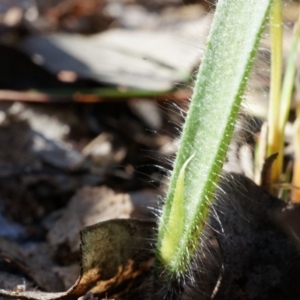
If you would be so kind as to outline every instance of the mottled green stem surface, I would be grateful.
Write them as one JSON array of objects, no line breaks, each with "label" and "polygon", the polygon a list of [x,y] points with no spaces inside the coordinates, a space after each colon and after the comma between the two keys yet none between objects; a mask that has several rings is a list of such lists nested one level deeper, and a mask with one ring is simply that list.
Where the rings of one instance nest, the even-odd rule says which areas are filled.
[{"label": "mottled green stem surface", "polygon": [[179,148],[159,225],[157,249],[157,263],[165,266],[171,276],[178,276],[187,271],[191,259],[199,243],[199,238],[209,210],[226,155],[227,149],[231,139],[235,123],[249,73],[269,8],[271,0],[219,0],[217,6],[211,30],[197,78],[188,114],[184,125]]}]

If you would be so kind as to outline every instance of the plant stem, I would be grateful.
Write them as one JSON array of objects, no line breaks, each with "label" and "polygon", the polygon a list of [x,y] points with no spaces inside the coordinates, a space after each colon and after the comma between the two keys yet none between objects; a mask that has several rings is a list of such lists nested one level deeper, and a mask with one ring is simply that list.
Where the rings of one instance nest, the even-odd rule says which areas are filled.
[{"label": "plant stem", "polygon": [[273,0],[272,2],[270,16],[271,45],[271,72],[270,97],[268,115],[268,141],[267,156],[277,153],[279,154],[277,160],[273,163],[271,175],[271,183],[278,183],[280,178],[282,168],[283,156],[280,147],[281,135],[279,126],[280,108],[281,87],[282,73],[282,5],[281,0]]},{"label": "plant stem", "polygon": [[[291,194],[291,198],[294,203],[300,203],[300,149],[300,97],[300,75],[299,72],[296,76],[295,84],[296,90],[296,119],[294,123],[294,153],[293,174],[292,182],[293,188]],[[299,11],[298,20],[298,26],[300,22],[299,20],[300,18],[300,13]]]},{"label": "plant stem", "polygon": [[[295,80],[297,57],[297,49],[300,36],[300,13],[296,22],[294,28],[292,40],[291,47],[288,57],[284,78],[282,86],[280,104],[279,127],[281,132],[280,136],[284,136],[284,130],[288,117],[290,110],[292,94],[293,89]],[[283,146],[283,143],[280,144]]]},{"label": "plant stem", "polygon": [[[165,266],[171,276],[178,276],[187,271],[191,259],[199,244],[199,237],[204,226],[226,155],[227,149],[229,145],[245,87],[256,51],[258,43],[269,8],[270,0],[249,1],[233,0],[219,0],[204,56],[199,70],[189,111],[184,125],[180,144],[159,226],[157,249],[157,261]],[[174,201],[179,198],[177,194],[178,179],[185,163],[192,157],[191,161],[185,166],[184,177],[184,188],[180,190],[183,194],[183,205],[181,215],[185,216],[182,223],[179,219],[177,223],[181,228],[175,230],[182,233],[173,235],[174,228],[168,226],[175,223],[171,219],[176,219],[180,215],[174,207]],[[168,240],[170,236],[174,236],[173,240]],[[171,252],[165,250],[173,248]]]},{"label": "plant stem", "polygon": [[[297,60],[297,50],[300,37],[300,11],[299,11],[297,20],[294,26],[292,41],[287,63],[283,84],[282,88],[281,99],[281,103],[280,112],[281,112],[279,125],[281,141],[280,139],[280,152],[283,153],[284,151],[284,131],[287,120],[289,115],[292,98],[292,93],[295,81],[296,68]],[[300,182],[300,173],[299,169],[300,161],[299,145],[300,137],[299,122],[300,118],[298,114],[294,126],[294,141],[295,151],[294,158],[293,186],[299,186]],[[299,203],[300,201],[300,193],[298,189],[294,189],[292,192],[292,201]]]},{"label": "plant stem", "polygon": [[292,179],[293,188],[291,194],[292,201],[299,204],[300,202],[300,151],[300,118],[298,117],[295,122],[294,125],[294,155],[293,176],[293,181]]}]

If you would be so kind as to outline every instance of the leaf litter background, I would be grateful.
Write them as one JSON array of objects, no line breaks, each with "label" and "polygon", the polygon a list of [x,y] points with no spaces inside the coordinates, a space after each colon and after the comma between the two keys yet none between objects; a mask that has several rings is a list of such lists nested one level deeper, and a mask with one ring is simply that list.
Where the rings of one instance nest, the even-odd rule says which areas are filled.
[{"label": "leaf litter background", "polygon": [[[213,4],[202,1],[99,0],[29,1],[1,1],[0,6],[0,145],[0,297],[5,300],[7,296],[24,297],[30,299],[79,299],[82,295],[86,299],[107,298],[121,299],[123,292],[129,289],[150,270],[153,259],[151,250],[155,211],[166,184],[166,173],[170,168],[169,161],[176,152],[178,129],[183,119],[182,109],[186,109],[194,72],[201,57],[213,12]],[[251,81],[246,104],[256,119],[254,128],[251,120],[251,131],[258,133],[267,108],[269,67],[268,62],[268,36],[265,36]],[[225,167],[253,178],[252,159],[253,136],[248,136],[245,144],[233,143],[230,162]],[[287,53],[292,30],[292,21],[296,20],[298,3],[289,3],[285,8],[285,53]],[[137,217],[145,221],[115,221],[87,227],[102,221]],[[80,249],[80,230],[83,245]]]}]

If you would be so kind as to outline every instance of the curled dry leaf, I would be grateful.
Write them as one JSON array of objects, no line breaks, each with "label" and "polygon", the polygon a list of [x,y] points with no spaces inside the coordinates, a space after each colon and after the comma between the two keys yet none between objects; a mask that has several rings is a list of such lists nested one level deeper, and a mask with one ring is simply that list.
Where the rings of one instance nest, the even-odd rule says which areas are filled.
[{"label": "curled dry leaf", "polygon": [[146,221],[130,219],[119,219],[117,220],[111,220],[90,226],[82,230],[81,235],[81,275],[77,281],[68,291],[60,293],[49,293],[38,291],[7,291],[0,288],[0,296],[23,299],[42,300],[75,299],[90,292],[95,295],[104,298],[106,294],[113,298],[118,299],[113,295],[117,295],[122,291],[126,291],[134,281],[151,269],[153,258],[153,253],[151,243],[152,237],[156,223],[153,221]]},{"label": "curled dry leaf", "polygon": [[[24,273],[41,288],[44,290],[60,291],[63,290],[63,286],[57,276],[49,271],[50,267],[48,262],[44,260],[35,259],[34,257],[30,257],[26,255],[22,249],[16,244],[5,239],[0,236],[0,259],[4,260]],[[22,282],[18,283],[21,284]]]},{"label": "curled dry leaf", "polygon": [[9,290],[20,290],[33,289],[34,287],[34,283],[31,281],[27,279],[26,280],[20,276],[8,273],[9,272],[2,272],[1,270],[0,275],[0,284],[1,288]]}]

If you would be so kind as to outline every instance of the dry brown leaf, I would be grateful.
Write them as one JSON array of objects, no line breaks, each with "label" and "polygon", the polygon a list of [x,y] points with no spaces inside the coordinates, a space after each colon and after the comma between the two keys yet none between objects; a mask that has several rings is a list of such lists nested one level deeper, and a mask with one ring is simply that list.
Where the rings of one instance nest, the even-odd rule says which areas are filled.
[{"label": "dry brown leaf", "polygon": [[4,289],[13,290],[25,290],[29,288],[30,289],[34,288],[34,283],[20,275],[16,275],[9,273],[1,271],[0,272],[0,287]]},{"label": "dry brown leaf", "polygon": [[24,299],[41,300],[75,299],[89,292],[100,297],[104,298],[106,294],[114,296],[129,287],[133,280],[146,273],[151,269],[153,258],[153,253],[151,243],[156,223],[153,221],[146,221],[130,219],[117,219],[96,224],[85,228],[81,233],[81,276],[74,285],[68,291],[61,293],[48,293],[37,291],[7,291],[0,288],[0,296]]},{"label": "dry brown leaf", "polygon": [[27,256],[20,247],[16,244],[5,239],[0,236],[0,258],[11,264],[16,267],[24,273],[31,279],[41,288],[45,290],[59,291],[63,290],[63,286],[61,282],[55,274],[51,273],[50,269],[51,265],[48,261]]}]

